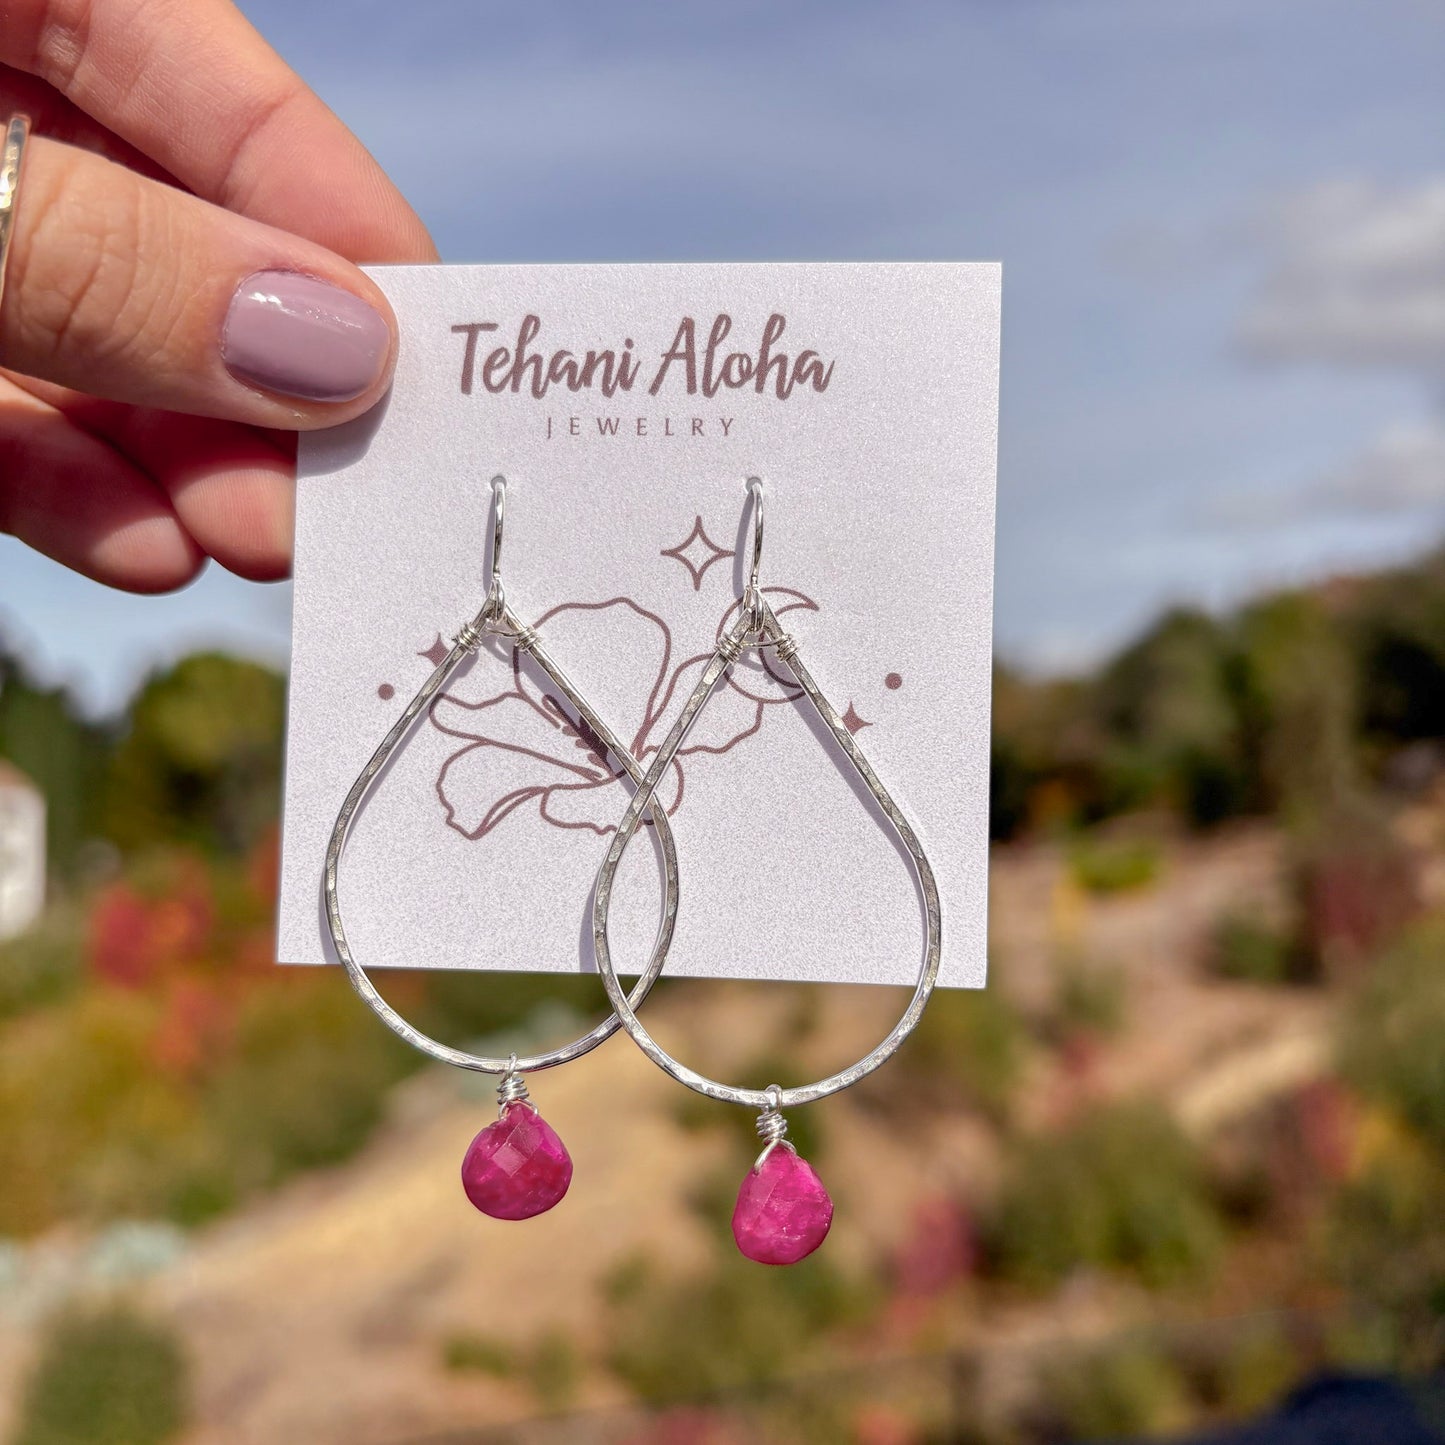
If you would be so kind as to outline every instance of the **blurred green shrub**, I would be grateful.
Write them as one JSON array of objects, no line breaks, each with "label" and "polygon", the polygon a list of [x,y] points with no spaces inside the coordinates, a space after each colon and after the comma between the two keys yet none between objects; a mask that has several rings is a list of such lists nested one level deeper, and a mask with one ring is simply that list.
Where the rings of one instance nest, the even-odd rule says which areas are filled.
[{"label": "blurred green shrub", "polygon": [[783,1371],[805,1370],[825,1354],[829,1337],[868,1317],[879,1299],[872,1283],[841,1273],[821,1254],[784,1269],[762,1267],[731,1254],[702,1277],[665,1278],[641,1255],[623,1262],[606,1281],[608,1365],[640,1399],[657,1404],[769,1381]]},{"label": "blurred green shrub", "polygon": [[48,864],[53,877],[70,881],[83,871],[84,846],[99,833],[103,785],[113,739],[113,727],[88,721],[66,689],[42,686],[21,662],[7,653],[0,635],[0,757],[16,764],[42,792],[46,801],[46,836]]},{"label": "blurred green shrub", "polygon": [[686,1197],[687,1205],[714,1237],[725,1238],[729,1230],[741,1180],[751,1161],[743,1159],[743,1150],[737,1148],[727,1162],[705,1172],[689,1185]]},{"label": "blurred green shrub", "polygon": [[1044,1367],[1039,1384],[1044,1437],[1084,1441],[1171,1434],[1189,1425],[1194,1414],[1184,1373],[1163,1347],[1147,1339],[1133,1339],[1090,1351],[1069,1355]]},{"label": "blurred green shrub", "polygon": [[83,937],[81,910],[75,903],[67,901],[49,906],[36,926],[21,936],[0,944],[0,1024],[11,1017],[56,1002],[72,992],[82,979]]},{"label": "blurred green shrub", "polygon": [[1414,1368],[1438,1368],[1445,1363],[1445,1047],[1445,970],[1441,964],[1445,927],[1434,922],[1415,928],[1382,957],[1342,1020],[1339,1053],[1344,1076],[1380,1111],[1366,1131],[1370,1146],[1362,1165],[1331,1202],[1323,1257],[1334,1276],[1347,1289],[1358,1316],[1388,1320],[1398,1336],[1403,1361]]},{"label": "blurred green shrub", "polygon": [[1274,595],[1248,606],[1237,622],[1239,661],[1239,706],[1243,726],[1255,749],[1265,805],[1299,827],[1358,796],[1362,775],[1356,741],[1358,710],[1358,672],[1345,629],[1319,593],[1297,592]]},{"label": "blurred green shrub", "polygon": [[1445,1157],[1445,924],[1437,922],[1415,929],[1377,961],[1366,984],[1344,1014],[1338,1051],[1345,1077],[1364,1095],[1391,1110],[1422,1135],[1433,1149]]},{"label": "blurred green shrub", "polygon": [[[136,1200],[125,1183],[116,1189],[116,1161],[131,1152],[148,1154],[186,1133],[189,1121],[185,1104],[173,1080],[151,1074],[146,1048],[156,1014],[148,1000],[126,994],[112,998],[84,993],[71,1002],[16,1021],[6,1028],[0,1057],[0,1233],[26,1237],[71,1214],[126,1212]],[[138,1171],[126,1169],[149,1192],[148,1167],[143,1161]]]},{"label": "blurred green shrub", "polygon": [[1090,678],[1034,683],[1001,667],[995,673],[991,789],[991,834],[1000,840],[1061,825],[1078,826],[1135,811],[1166,808],[1197,828],[1245,813],[1275,813],[1302,827],[1359,797],[1404,745],[1445,735],[1445,560],[1445,550],[1417,564],[1339,587],[1331,585],[1268,595],[1223,620],[1185,609],[1167,613]]},{"label": "blurred green shrub", "polygon": [[1445,1168],[1437,1156],[1406,1138],[1380,1151],[1358,1176],[1337,1193],[1330,1206],[1322,1241],[1322,1257],[1329,1274],[1346,1290],[1354,1318],[1370,1321],[1393,1336],[1398,1350],[1397,1367],[1413,1371],[1433,1371],[1445,1366]]},{"label": "blurred green shrub", "polygon": [[521,1345],[468,1331],[452,1334],[443,1341],[442,1354],[444,1367],[451,1372],[480,1374],[497,1379],[517,1379],[525,1383],[540,1406],[550,1412],[564,1411],[574,1403],[583,1373],[583,1356],[574,1341],[562,1330],[548,1330],[529,1344]]},{"label": "blurred green shrub", "polygon": [[[752,1159],[762,1147],[754,1133],[740,1131],[736,1113],[689,1089],[676,1090],[670,1107],[673,1120],[687,1132],[697,1133],[724,1128],[737,1143],[734,1155],[740,1160],[745,1152]],[[773,1049],[757,1055],[736,1072],[743,1086],[765,1089],[774,1082],[786,1087],[803,1081],[805,1072],[794,1057],[786,1051]],[[800,1155],[816,1164],[825,1146],[826,1134],[822,1109],[808,1108],[788,1115],[788,1139]]]},{"label": "blurred green shrub", "polygon": [[[334,1163],[358,1149],[380,1118],[390,1086],[422,1061],[361,1008],[338,970],[278,969],[272,962],[274,830],[246,858],[206,861],[193,851],[150,851],[93,894],[83,920],[63,909],[19,946],[27,965],[14,985],[25,1006],[0,1024],[0,1234],[29,1235],[63,1219],[163,1218],[191,1226],[302,1169]],[[393,986],[417,995],[426,985],[414,977]]]},{"label": "blurred green shrub", "polygon": [[330,974],[285,979],[251,994],[241,1010],[230,1057],[208,1082],[201,1098],[206,1123],[220,1141],[237,1189],[242,1192],[273,1185],[300,1170],[338,1162],[356,1152],[379,1120],[388,1088],[420,1065],[417,1057],[358,1005],[343,979]]},{"label": "blurred green shrub", "polygon": [[1367,735],[1382,743],[1445,737],[1445,552],[1437,552],[1416,565],[1379,574],[1363,584],[1347,626],[1361,676],[1362,723]]},{"label": "blurred green shrub", "polygon": [[112,759],[106,794],[108,833],[124,849],[140,849],[161,843],[191,845],[208,851],[237,855],[255,845],[275,820],[279,798],[285,686],[279,674],[259,665],[213,652],[187,657],[146,682],[130,706],[122,736]]},{"label": "blurred green shrub", "polygon": [[1144,839],[1107,840],[1081,834],[1070,846],[1068,860],[1070,875],[1077,884],[1088,892],[1101,895],[1109,895],[1148,887],[1158,879],[1162,863],[1160,849],[1154,842]]},{"label": "blurred green shrub", "polygon": [[1197,824],[1207,824],[1240,809],[1248,798],[1234,674],[1234,639],[1228,626],[1201,612],[1177,608],[1163,615],[1139,640],[1119,653],[1095,679],[1090,702],[1096,717],[1112,741],[1113,772],[1123,774],[1126,758],[1140,790],[1131,805],[1137,807],[1155,801],[1167,801]]},{"label": "blurred green shrub", "polygon": [[[418,1027],[457,1048],[525,1027],[542,1010],[569,1011],[579,1017],[591,1017],[608,1012],[604,994],[596,978],[565,975],[437,970],[426,975],[424,990],[414,1006]],[[658,991],[668,980],[660,980],[652,995],[653,1000],[663,996]],[[384,994],[389,976],[383,972],[379,976]]]},{"label": "blurred green shrub", "polygon": [[718,1127],[722,1121],[718,1115],[725,1112],[715,1107],[716,1102],[689,1089],[683,1089],[676,1092],[670,1103],[669,1111],[673,1121],[687,1133],[702,1133]]},{"label": "blurred green shrub", "polygon": [[563,1329],[555,1328],[543,1333],[526,1352],[523,1365],[523,1375],[538,1405],[548,1412],[560,1412],[569,1409],[575,1403],[583,1373],[583,1359],[577,1344]]},{"label": "blurred green shrub", "polygon": [[48,1326],[20,1404],[12,1445],[161,1445],[179,1435],[187,1415],[187,1370],[180,1344],[173,1331],[117,1305],[99,1312],[66,1314]]},{"label": "blurred green shrub", "polygon": [[1207,968],[1217,977],[1233,981],[1267,984],[1282,984],[1296,974],[1296,952],[1293,940],[1285,930],[1274,925],[1255,912],[1231,911],[1222,916],[1213,927],[1207,954]]},{"label": "blurred green shrub", "polygon": [[1223,1242],[1223,1224],[1194,1147],[1162,1109],[1148,1103],[1101,1107],[1058,1135],[1036,1136],[1020,1143],[985,1234],[992,1266],[1003,1277],[1037,1289],[1051,1286],[1079,1267],[1117,1268],[1135,1273],[1149,1286],[1165,1287],[1202,1278],[1217,1261]]},{"label": "blurred green shrub", "polygon": [[1344,1372],[1365,1374],[1398,1373],[1401,1367],[1402,1355],[1398,1328],[1395,1320],[1384,1312],[1372,1311],[1348,1311],[1328,1322],[1322,1343],[1324,1357],[1333,1368]]},{"label": "blurred green shrub", "polygon": [[890,1073],[903,1101],[912,1093],[965,1101],[997,1122],[1005,1118],[1026,1065],[1027,1031],[1021,1017],[997,987],[983,990],[938,990]]},{"label": "blurred green shrub", "polygon": [[1213,1395],[1220,1409],[1231,1418],[1243,1419],[1260,1414],[1273,1407],[1298,1384],[1305,1370],[1305,1363],[1288,1333],[1278,1321],[1269,1318],[1243,1322],[1228,1342],[1215,1374]]},{"label": "blurred green shrub", "polygon": [[443,1341],[442,1354],[444,1367],[451,1372],[483,1374],[493,1378],[510,1378],[517,1372],[516,1350],[505,1341],[468,1331],[451,1334]]},{"label": "blurred green shrub", "polygon": [[1045,1024],[1048,1035],[1055,1040],[1063,1040],[1083,1034],[1099,1038],[1113,1036],[1123,1027],[1126,1008],[1126,988],[1124,976],[1117,967],[1071,951],[1058,954],[1052,962],[1052,992]]},{"label": "blurred green shrub", "polygon": [[191,1225],[222,1211],[255,1189],[273,1185],[299,1169],[335,1162],[358,1148],[380,1116],[388,1088],[416,1062],[352,999],[343,979],[329,975],[280,972],[241,1004],[232,1039],[196,1077],[162,1066],[155,1052],[168,1018],[165,1000],[114,989],[96,989],[9,1027],[0,1055],[0,1234],[30,1235],[63,1218],[163,1217]]},{"label": "blurred green shrub", "polygon": [[994,666],[990,780],[990,837],[1006,841],[1034,828],[1072,821],[1081,804],[1078,794],[1087,787],[1087,768],[1071,768],[1065,756],[1065,740],[1075,731],[1085,685],[1072,681],[1032,682],[1000,665]]}]

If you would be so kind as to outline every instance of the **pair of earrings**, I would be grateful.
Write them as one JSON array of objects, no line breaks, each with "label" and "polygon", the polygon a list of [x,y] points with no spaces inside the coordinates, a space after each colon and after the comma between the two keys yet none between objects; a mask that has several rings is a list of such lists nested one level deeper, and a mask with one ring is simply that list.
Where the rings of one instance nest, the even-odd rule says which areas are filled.
[{"label": "pair of earrings", "polygon": [[[418,1050],[456,1067],[498,1076],[499,1117],[473,1139],[462,1164],[463,1189],[476,1208],[494,1218],[523,1220],[558,1204],[571,1183],[572,1163],[560,1139],[531,1103],[524,1076],[578,1059],[622,1028],[668,1075],[707,1097],[757,1110],[756,1130],[764,1146],[741,1185],[732,1221],[734,1239],[744,1256],[765,1264],[790,1264],[814,1252],[829,1231],[834,1206],[816,1173],[788,1140],[784,1110],[829,1096],[860,1081],[893,1055],[918,1023],[937,979],[941,946],[941,913],[934,875],[917,835],[860,750],[854,736],[815,682],[758,584],[764,532],[764,494],[758,477],[746,481],[753,543],[738,617],[720,638],[696,685],[651,763],[645,771],[548,651],[538,631],[520,620],[507,601],[501,570],[506,483],[496,477],[489,591],[479,611],[457,634],[452,647],[377,747],[343,801],[326,850],[323,884],[325,914],[336,952],[358,994],[393,1031]],[[593,896],[593,934],[598,970],[614,1013],[566,1046],[528,1057],[489,1058],[442,1045],[410,1024],[383,999],[351,952],[344,932],[337,886],[339,864],[356,813],[392,754],[459,667],[491,635],[532,659],[636,785],[602,862]],[[688,733],[732,665],[745,651],[765,649],[785,666],[886,818],[911,862],[924,904],[926,931],[923,961],[909,1005],[891,1032],[868,1055],[831,1076],[800,1087],[739,1088],[708,1078],[669,1055],[648,1032],[636,1013],[667,961],[679,901],[677,854],[669,819],[655,797]],[[662,859],[665,895],[661,921],[646,965],[629,994],[620,983],[608,938],[609,913],[616,870],[645,818],[653,824]]]}]

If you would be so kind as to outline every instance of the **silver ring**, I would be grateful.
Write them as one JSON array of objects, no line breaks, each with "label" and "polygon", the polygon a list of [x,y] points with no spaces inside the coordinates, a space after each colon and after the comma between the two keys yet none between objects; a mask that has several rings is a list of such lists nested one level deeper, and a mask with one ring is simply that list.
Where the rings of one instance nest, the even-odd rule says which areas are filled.
[{"label": "silver ring", "polygon": [[10,120],[6,131],[3,149],[0,153],[0,303],[3,303],[6,272],[24,154],[32,123],[28,115],[16,113]]}]

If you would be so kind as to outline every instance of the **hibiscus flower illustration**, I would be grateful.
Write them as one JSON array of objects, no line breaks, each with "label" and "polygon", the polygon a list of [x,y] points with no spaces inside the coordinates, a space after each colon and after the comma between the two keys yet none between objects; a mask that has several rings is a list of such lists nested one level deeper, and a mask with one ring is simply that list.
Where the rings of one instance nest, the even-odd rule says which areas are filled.
[{"label": "hibiscus flower illustration", "polygon": [[[461,744],[446,760],[435,783],[448,826],[470,840],[482,839],[514,812],[535,805],[541,819],[552,826],[610,834],[625,805],[624,774],[592,730],[574,716],[515,648],[511,648],[511,685],[502,692],[472,700],[463,695],[464,684],[456,682],[431,704],[431,724]],[[674,664],[671,630],[663,619],[626,596],[600,602],[560,604],[533,623],[558,661],[595,655],[605,634],[610,655],[633,659],[637,666],[634,711],[608,720],[644,767],[656,750],[712,653],[700,653]],[[704,756],[726,753],[761,730],[767,708],[799,696],[796,685],[767,653],[746,653],[733,667],[695,723],[657,795],[670,816],[682,805],[686,774]],[[815,602],[791,588],[764,587],[775,613],[817,609]],[[735,620],[736,601],[718,621],[717,637]],[[466,678],[493,676],[484,659]]]}]

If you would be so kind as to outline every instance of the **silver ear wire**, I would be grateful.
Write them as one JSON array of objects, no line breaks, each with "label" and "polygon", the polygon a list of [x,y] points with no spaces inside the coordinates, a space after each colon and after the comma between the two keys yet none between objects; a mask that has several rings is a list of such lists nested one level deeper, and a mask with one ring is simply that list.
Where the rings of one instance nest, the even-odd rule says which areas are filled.
[{"label": "silver ear wire", "polygon": [[509,612],[501,570],[502,548],[504,533],[507,478],[499,473],[492,478],[491,484],[493,495],[492,510],[493,522],[488,573],[488,589],[482,605],[473,619],[459,629],[455,640],[469,651],[475,651],[487,635],[501,636],[522,651],[532,651],[538,638],[536,632]]},{"label": "silver ear wire", "polygon": [[754,632],[760,631],[762,620],[761,606],[762,594],[759,585],[760,566],[764,536],[764,489],[762,479],[755,475],[747,478],[745,484],[752,511],[752,540],[747,579],[743,592],[742,607]]},{"label": "silver ear wire", "polygon": [[505,589],[503,584],[501,567],[504,530],[507,483],[505,476],[499,473],[492,478],[491,485],[493,493],[493,523],[491,553],[489,561],[489,582],[487,596],[482,610],[490,615],[493,620],[499,619],[505,607]]}]

